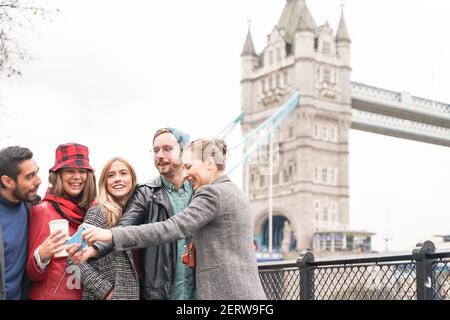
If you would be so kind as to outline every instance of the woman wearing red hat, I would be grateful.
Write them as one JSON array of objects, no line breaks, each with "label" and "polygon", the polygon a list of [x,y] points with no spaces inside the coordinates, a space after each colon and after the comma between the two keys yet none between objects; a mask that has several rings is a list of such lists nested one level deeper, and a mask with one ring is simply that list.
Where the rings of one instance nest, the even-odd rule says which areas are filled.
[{"label": "woman wearing red hat", "polygon": [[[93,173],[94,169],[89,165],[89,152],[87,147],[76,143],[61,144],[56,150],[56,157],[54,166],[50,169],[49,180],[51,185],[41,203],[30,209],[27,272],[33,283],[29,296],[30,299],[61,299],[76,300],[81,299],[81,285],[79,268],[72,266],[68,267],[65,246],[67,236],[73,235],[84,220],[86,212],[92,205],[96,195],[96,188],[95,177]],[[50,233],[49,222],[54,225],[55,220],[62,220],[57,223],[68,221],[68,235],[58,230]]]}]

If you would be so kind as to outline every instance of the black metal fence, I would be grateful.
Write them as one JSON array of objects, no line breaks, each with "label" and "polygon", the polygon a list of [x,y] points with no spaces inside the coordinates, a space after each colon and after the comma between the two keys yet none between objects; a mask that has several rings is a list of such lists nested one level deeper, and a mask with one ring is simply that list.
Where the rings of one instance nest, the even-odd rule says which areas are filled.
[{"label": "black metal fence", "polygon": [[316,260],[311,252],[303,253],[297,261],[267,262],[259,263],[259,274],[268,299],[277,300],[396,300],[450,300],[450,250],[437,250],[431,241],[420,244],[411,253],[399,254],[371,254],[348,257]]}]

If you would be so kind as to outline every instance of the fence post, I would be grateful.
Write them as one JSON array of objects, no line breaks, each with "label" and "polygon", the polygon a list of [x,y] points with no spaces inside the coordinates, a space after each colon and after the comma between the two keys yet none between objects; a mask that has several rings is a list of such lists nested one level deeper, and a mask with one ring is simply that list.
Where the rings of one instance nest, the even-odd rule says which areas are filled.
[{"label": "fence post", "polygon": [[314,300],[313,291],[314,282],[313,279],[312,266],[311,268],[310,263],[314,262],[314,256],[311,252],[307,251],[303,252],[297,260],[297,264],[299,268],[300,274],[300,300]]},{"label": "fence post", "polygon": [[416,245],[416,247],[412,252],[412,257],[416,262],[416,272],[417,300],[433,300],[432,279],[432,265],[435,259],[428,259],[427,254],[435,253],[435,246],[433,242],[429,241],[426,241],[422,244],[420,243]]}]

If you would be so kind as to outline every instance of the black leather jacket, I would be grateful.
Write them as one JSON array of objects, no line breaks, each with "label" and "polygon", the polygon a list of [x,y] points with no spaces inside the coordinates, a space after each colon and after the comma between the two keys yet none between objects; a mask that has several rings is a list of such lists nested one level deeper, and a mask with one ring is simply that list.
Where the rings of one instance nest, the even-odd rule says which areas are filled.
[{"label": "black leather jacket", "polygon": [[[169,298],[173,288],[173,283],[175,275],[175,268],[177,260],[177,246],[175,242],[145,248],[141,250],[140,261],[140,269],[144,271],[144,277],[141,281],[141,299],[147,299],[156,300]],[[141,184],[137,186],[135,191],[128,203],[125,211],[117,226],[122,226],[137,225],[167,220],[174,214],[167,194],[163,188],[161,177],[158,177],[153,180],[145,184]],[[97,242],[94,246],[98,249],[101,257],[112,251],[112,246]]]}]

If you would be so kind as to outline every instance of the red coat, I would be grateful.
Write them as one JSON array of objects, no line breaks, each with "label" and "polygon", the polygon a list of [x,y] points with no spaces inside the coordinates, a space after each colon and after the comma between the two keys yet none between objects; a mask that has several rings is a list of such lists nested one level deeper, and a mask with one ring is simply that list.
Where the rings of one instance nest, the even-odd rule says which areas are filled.
[{"label": "red coat", "polygon": [[56,198],[52,195],[47,193],[42,202],[31,208],[29,220],[28,255],[26,271],[33,282],[31,290],[29,294],[29,298],[35,300],[39,300],[43,299],[48,300],[80,300],[82,295],[81,282],[79,282],[80,289],[76,289],[76,281],[79,281],[79,269],[75,267],[67,268],[67,257],[58,258],[52,257],[50,262],[46,269],[42,272],[35,262],[34,253],[36,249],[50,234],[48,221],[65,218],[53,207],[52,203],[57,201],[65,214],[70,217],[69,222],[69,236],[73,235],[84,219],[85,212],[72,202],[64,198]]}]

